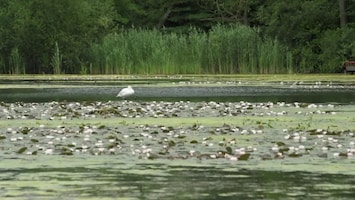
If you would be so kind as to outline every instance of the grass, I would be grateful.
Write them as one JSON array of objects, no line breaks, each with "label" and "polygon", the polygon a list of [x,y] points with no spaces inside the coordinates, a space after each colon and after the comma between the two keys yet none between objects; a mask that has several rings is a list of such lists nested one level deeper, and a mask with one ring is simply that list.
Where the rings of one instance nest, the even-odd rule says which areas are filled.
[{"label": "grass", "polygon": [[261,38],[259,35],[259,30],[239,25],[228,26],[216,25],[208,33],[202,32],[192,28],[187,34],[169,33],[165,33],[155,30],[134,29],[124,30],[117,33],[106,36],[101,43],[93,45],[91,50],[92,56],[91,62],[92,70],[88,73],[105,74],[190,74],[213,73],[219,74],[228,73],[292,73],[292,55],[283,45],[276,40],[268,38]]},{"label": "grass", "polygon": [[272,82],[287,82],[298,81],[313,82],[317,81],[330,82],[341,82],[349,84],[354,84],[355,82],[354,76],[350,75],[338,74],[265,74],[261,75],[255,74],[198,74],[200,75],[192,74],[177,74],[172,76],[166,75],[96,75],[67,75],[63,74],[49,75],[13,75],[9,76],[0,74],[0,81],[50,81],[97,81],[113,81],[117,82],[134,81],[144,80],[153,82],[158,82],[163,79],[172,81],[176,80],[189,81],[227,81],[234,81],[257,82],[261,84],[264,84]]},{"label": "grass", "polygon": [[345,59],[339,44],[345,43],[337,38],[340,32],[329,32],[320,42],[321,53],[316,53],[307,47],[299,51],[295,49],[290,49],[276,38],[264,36],[259,29],[237,24],[233,25],[216,25],[206,32],[193,28],[183,33],[154,30],[132,28],[128,29],[120,29],[116,32],[107,35],[99,41],[92,42],[82,49],[80,55],[69,53],[73,50],[68,50],[69,46],[61,46],[57,43],[48,45],[54,46],[53,51],[30,57],[26,56],[20,47],[12,47],[0,56],[0,72],[6,74],[24,74],[29,72],[58,74],[63,73],[91,74],[174,74],[278,74],[307,73],[311,72],[328,73],[339,71]]},{"label": "grass", "polygon": [[61,74],[62,57],[59,50],[58,44],[56,41],[55,45],[54,54],[51,61],[51,64],[53,68],[53,73],[56,74]]},{"label": "grass", "polygon": [[10,74],[25,74],[25,66],[24,61],[18,49],[19,48],[13,48],[10,55]]}]

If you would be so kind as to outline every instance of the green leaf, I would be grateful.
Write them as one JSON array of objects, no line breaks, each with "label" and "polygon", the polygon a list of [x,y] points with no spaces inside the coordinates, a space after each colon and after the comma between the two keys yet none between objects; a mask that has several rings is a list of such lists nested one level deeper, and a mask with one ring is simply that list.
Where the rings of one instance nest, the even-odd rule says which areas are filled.
[{"label": "green leaf", "polygon": [[40,141],[37,139],[32,138],[31,141],[31,142],[36,143]]},{"label": "green leaf", "polygon": [[244,161],[249,159],[250,155],[251,154],[247,153],[245,154],[244,154],[238,157],[238,160],[243,160]]},{"label": "green leaf", "polygon": [[228,146],[227,145],[226,150],[228,154],[232,154],[232,148]]},{"label": "green leaf", "polygon": [[21,148],[16,152],[19,154],[21,154],[27,150],[27,147],[23,147]]}]

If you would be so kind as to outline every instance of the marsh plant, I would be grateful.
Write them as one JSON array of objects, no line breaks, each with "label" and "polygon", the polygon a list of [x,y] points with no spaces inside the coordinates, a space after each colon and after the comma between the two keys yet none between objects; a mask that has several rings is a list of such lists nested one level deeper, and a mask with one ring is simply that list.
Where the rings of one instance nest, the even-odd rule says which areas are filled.
[{"label": "marsh plant", "polygon": [[[57,74],[65,73],[65,71],[83,74],[210,74],[252,73],[256,74],[293,73],[294,71],[293,63],[294,57],[290,50],[277,40],[269,37],[261,36],[260,29],[239,25],[215,25],[207,32],[195,28],[191,28],[187,31],[182,33],[174,32],[169,32],[166,30],[154,30],[136,28],[122,29],[114,33],[108,34],[100,41],[94,43],[88,44],[88,48],[83,50],[83,55],[78,55],[77,59],[80,65],[68,64],[67,55],[65,51],[60,49],[58,42],[55,42],[51,58],[43,58],[51,68],[46,72]],[[23,59],[18,49],[14,48],[11,53],[9,58],[1,59],[0,69],[7,72],[16,74],[25,73],[25,59]],[[9,59],[10,67],[6,69],[6,59]]]},{"label": "marsh plant", "polygon": [[18,48],[13,48],[11,52],[10,57],[9,63],[10,69],[9,73],[12,74],[24,74],[25,72],[25,67],[23,59],[20,54]]},{"label": "marsh plant", "polygon": [[53,68],[53,73],[56,74],[61,74],[61,67],[62,61],[62,57],[59,50],[58,43],[57,41],[55,44],[54,52],[51,62],[51,64]]},{"label": "marsh plant", "polygon": [[125,30],[106,36],[100,44],[93,45],[91,49],[92,55],[92,73],[98,73],[111,74],[115,73],[124,74],[130,73],[147,74],[172,74],[201,73],[293,73],[292,54],[282,44],[275,39],[265,38],[261,37],[258,29],[237,25],[226,26],[222,25],[216,25],[208,32],[203,32],[193,28],[187,33],[182,34],[174,33],[165,33],[161,31],[140,29],[131,29]]}]

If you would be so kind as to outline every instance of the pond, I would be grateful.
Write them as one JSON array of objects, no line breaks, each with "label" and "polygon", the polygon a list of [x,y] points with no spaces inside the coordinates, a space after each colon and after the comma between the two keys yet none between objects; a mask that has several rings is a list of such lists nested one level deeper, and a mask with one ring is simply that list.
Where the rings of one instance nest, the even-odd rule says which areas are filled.
[{"label": "pond", "polygon": [[245,85],[225,83],[208,85],[175,83],[167,86],[155,85],[133,85],[136,95],[126,101],[115,97],[121,87],[109,85],[82,85],[74,87],[53,86],[9,87],[0,87],[0,199],[226,199],[352,199],[355,194],[355,173],[353,169],[355,165],[355,116],[355,91],[353,86],[344,87],[340,84],[336,87],[313,85],[298,86],[288,85]]},{"label": "pond", "polygon": [[[323,103],[326,102],[351,103],[355,103],[355,95],[354,88],[297,88],[281,87],[259,86],[231,86],[226,85],[222,86],[210,86],[206,87],[200,86],[177,86],[163,87],[155,86],[151,87],[147,86],[144,87],[140,86],[133,87],[137,94],[131,99],[137,101],[213,101],[224,102],[228,101],[233,102],[239,101],[256,102],[265,102],[269,101],[274,102],[280,101],[291,102]],[[11,102],[21,101],[26,102],[69,101],[112,101],[119,100],[115,97],[118,92],[120,87],[108,87],[102,86],[98,87],[92,86],[90,87],[58,88],[6,88],[0,89],[0,101]]]}]

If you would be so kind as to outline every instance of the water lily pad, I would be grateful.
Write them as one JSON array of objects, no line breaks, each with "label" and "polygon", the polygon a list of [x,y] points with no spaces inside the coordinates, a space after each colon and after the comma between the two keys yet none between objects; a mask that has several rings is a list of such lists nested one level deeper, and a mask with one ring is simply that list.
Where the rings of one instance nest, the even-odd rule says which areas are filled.
[{"label": "water lily pad", "polygon": [[293,153],[287,155],[290,157],[294,157],[292,158],[300,157],[303,155],[301,153],[291,152]]},{"label": "water lily pad", "polygon": [[160,133],[157,131],[153,131],[149,134],[156,135]]},{"label": "water lily pad", "polygon": [[38,141],[40,140],[32,138],[31,141],[31,142],[36,143],[40,142]]},{"label": "water lily pad", "polygon": [[179,135],[175,138],[181,139],[186,138],[186,135]]},{"label": "water lily pad", "polygon": [[19,149],[16,153],[21,154],[27,150],[27,147],[23,147]]},{"label": "water lily pad", "polygon": [[28,127],[24,127],[21,131],[22,134],[28,134],[30,130]]},{"label": "water lily pad", "polygon": [[248,160],[251,154],[247,153],[244,154],[239,156],[238,159],[239,160],[243,160],[244,161]]},{"label": "water lily pad", "polygon": [[283,142],[278,141],[280,142],[276,142],[277,146],[285,146],[285,143]]},{"label": "water lily pad", "polygon": [[228,146],[227,145],[226,150],[228,154],[232,154],[232,148]]},{"label": "water lily pad", "polygon": [[73,153],[71,149],[64,147],[61,149],[60,155],[73,155]]},{"label": "water lily pad", "polygon": [[176,145],[176,142],[172,141],[174,140],[169,140],[168,145],[171,147]]}]

